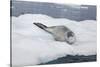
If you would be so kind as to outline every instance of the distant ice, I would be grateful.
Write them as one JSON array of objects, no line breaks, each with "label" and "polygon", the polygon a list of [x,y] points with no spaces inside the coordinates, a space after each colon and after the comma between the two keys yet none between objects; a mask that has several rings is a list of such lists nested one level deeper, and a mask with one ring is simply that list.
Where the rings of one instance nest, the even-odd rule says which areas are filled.
[{"label": "distant ice", "polygon": [[[51,61],[61,57],[63,57],[67,55],[84,55],[86,56],[91,55],[95,55],[96,53],[96,37],[97,31],[96,26],[97,24],[95,20],[87,20],[81,21],[79,22],[63,18],[53,18],[49,16],[40,14],[27,14],[17,17],[12,17],[12,64],[15,65],[19,66],[28,65],[34,65]],[[37,22],[42,23],[48,26],[52,26],[63,25],[67,26],[69,28],[75,33],[77,41],[75,44],[71,45],[67,44],[66,42],[62,42],[56,41],[53,39],[52,35],[51,35],[34,25],[32,24],[35,22]]]}]

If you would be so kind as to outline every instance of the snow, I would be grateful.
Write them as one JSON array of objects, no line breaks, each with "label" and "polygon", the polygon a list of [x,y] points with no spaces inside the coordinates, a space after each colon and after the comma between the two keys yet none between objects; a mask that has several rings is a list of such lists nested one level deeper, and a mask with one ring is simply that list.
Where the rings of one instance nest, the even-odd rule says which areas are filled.
[{"label": "snow", "polygon": [[[79,22],[63,18],[54,18],[46,15],[40,14],[26,14],[16,17],[12,16],[12,64],[15,66],[33,65],[34,65],[42,63],[45,63],[67,55],[84,55],[86,56],[91,55],[95,55],[96,53],[96,40],[97,34],[96,29],[97,31],[96,26],[97,24],[95,20],[87,20],[81,21]],[[44,31],[33,24],[33,22],[37,22],[42,23],[48,26],[52,26],[63,25],[67,26],[69,28],[75,33],[77,41],[75,44],[71,45],[70,45],[65,42],[61,42],[57,41],[54,40],[52,35]]]}]

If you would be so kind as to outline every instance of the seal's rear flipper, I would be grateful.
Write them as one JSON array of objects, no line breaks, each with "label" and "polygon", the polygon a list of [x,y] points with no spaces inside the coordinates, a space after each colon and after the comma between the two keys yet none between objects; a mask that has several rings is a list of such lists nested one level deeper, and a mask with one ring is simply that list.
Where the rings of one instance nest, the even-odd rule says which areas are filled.
[{"label": "seal's rear flipper", "polygon": [[32,23],[34,24],[40,28],[45,30],[47,27],[47,26],[40,23]]}]

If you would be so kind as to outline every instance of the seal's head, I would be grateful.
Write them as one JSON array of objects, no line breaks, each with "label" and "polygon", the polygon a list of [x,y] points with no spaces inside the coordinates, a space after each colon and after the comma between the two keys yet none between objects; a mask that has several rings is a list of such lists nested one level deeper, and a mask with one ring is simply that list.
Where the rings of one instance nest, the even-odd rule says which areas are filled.
[{"label": "seal's head", "polygon": [[74,33],[71,31],[67,32],[66,33],[67,36],[65,36],[66,42],[70,44],[74,44],[76,42],[76,38]]}]

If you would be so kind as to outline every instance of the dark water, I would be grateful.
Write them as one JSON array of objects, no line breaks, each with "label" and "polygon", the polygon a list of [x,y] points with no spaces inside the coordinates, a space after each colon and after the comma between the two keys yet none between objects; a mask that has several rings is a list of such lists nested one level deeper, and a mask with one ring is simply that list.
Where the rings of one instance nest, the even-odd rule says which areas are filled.
[{"label": "dark water", "polygon": [[[78,21],[87,20],[96,20],[96,6],[94,5],[65,5],[59,4],[49,3],[33,2],[24,2],[18,1],[14,1],[12,2],[11,3],[11,16],[18,16],[24,14],[43,14],[54,17],[55,18],[66,18],[72,20]],[[85,56],[81,56],[77,55],[75,56],[67,55],[67,56],[60,58],[57,59],[49,62],[47,63],[43,63],[39,65],[50,64],[54,64],[69,63],[84,62],[96,61],[96,55]]]},{"label": "dark water", "polygon": [[96,20],[96,6],[94,5],[72,5],[68,4],[70,5],[66,5],[51,3],[45,3],[41,2],[43,3],[39,2],[26,2],[22,1],[24,2],[20,1],[14,1],[12,2],[11,3],[12,8],[13,7],[11,12],[11,16],[18,16],[22,14],[43,14],[57,18],[65,18],[78,21],[85,20]]},{"label": "dark water", "polygon": [[75,56],[67,55],[67,56],[60,58],[57,59],[49,62],[40,64],[40,65],[51,64],[56,64],[69,63],[74,63],[87,62],[92,62],[96,61],[96,55],[92,55],[88,56],[80,55],[82,56],[77,55]]}]

